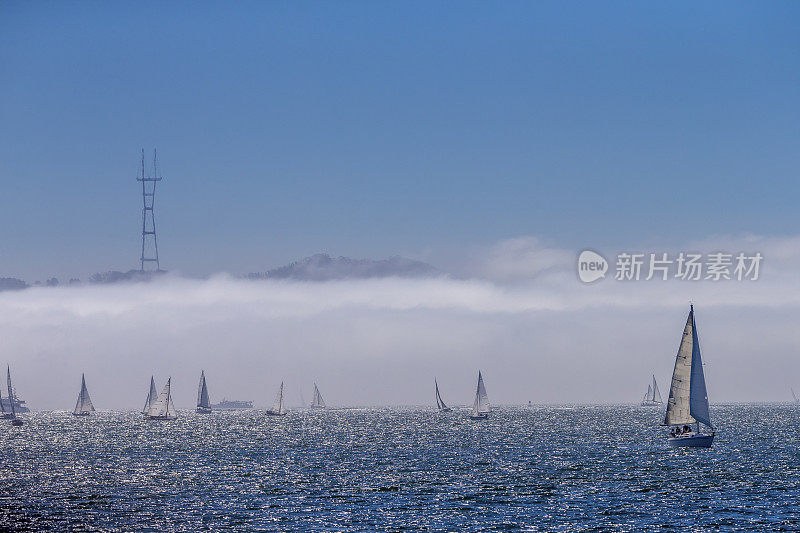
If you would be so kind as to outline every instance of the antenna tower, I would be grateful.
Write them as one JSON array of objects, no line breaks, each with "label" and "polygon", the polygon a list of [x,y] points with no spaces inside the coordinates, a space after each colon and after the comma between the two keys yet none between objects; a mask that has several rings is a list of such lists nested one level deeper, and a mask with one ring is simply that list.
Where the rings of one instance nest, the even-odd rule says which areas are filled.
[{"label": "antenna tower", "polygon": [[156,184],[163,179],[158,173],[157,158],[156,150],[154,150],[152,173],[150,176],[148,168],[146,172],[145,163],[144,149],[142,149],[141,170],[141,175],[137,177],[137,181],[142,182],[142,198],[143,202],[142,219],[142,243],[140,261],[140,271],[145,271],[145,267],[146,263],[155,264],[155,270],[160,271],[156,230],[154,215],[154,204]]}]

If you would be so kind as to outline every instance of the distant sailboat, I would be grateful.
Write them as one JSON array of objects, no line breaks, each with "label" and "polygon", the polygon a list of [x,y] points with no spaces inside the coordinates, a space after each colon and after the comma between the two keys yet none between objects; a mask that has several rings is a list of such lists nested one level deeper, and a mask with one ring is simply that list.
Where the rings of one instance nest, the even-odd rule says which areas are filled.
[{"label": "distant sailboat", "polygon": [[282,416],[286,415],[286,411],[284,406],[283,397],[284,384],[282,381],[281,383],[278,395],[276,397],[273,407],[266,411],[268,415],[275,416]]},{"label": "distant sailboat", "polygon": [[648,384],[648,388],[647,392],[641,402],[640,406],[658,406],[663,404],[663,402],[654,374],[652,377],[652,384]]},{"label": "distant sailboat", "polygon": [[161,393],[152,404],[147,413],[145,418],[152,420],[174,420],[178,417],[171,396],[171,379],[170,377]]},{"label": "distant sailboat", "polygon": [[201,370],[201,375],[198,390],[196,412],[202,414],[208,414],[212,412],[210,405],[209,395],[208,393],[204,371]]},{"label": "distant sailboat", "polygon": [[8,394],[11,411],[11,422],[12,426],[23,426],[23,421],[16,417],[14,402],[14,396],[10,374],[10,365],[7,368],[7,384]]},{"label": "distant sailboat", "polygon": [[2,387],[0,387],[0,419],[5,419],[9,420],[14,418],[14,415],[12,413],[14,407],[13,402],[9,401],[9,409],[10,410],[6,411],[4,403],[2,400]]},{"label": "distant sailboat", "polygon": [[90,398],[85,381],[85,375],[82,373],[82,378],[81,389],[75,407],[73,411],[73,415],[78,416],[87,416],[96,411]]},{"label": "distant sailboat", "polygon": [[311,405],[309,406],[312,408],[317,408],[322,409],[326,407],[325,402],[318,388],[316,383],[314,383],[314,391]]},{"label": "distant sailboat", "polygon": [[453,410],[445,404],[442,399],[440,393],[437,380],[435,378],[435,392],[437,407],[440,412],[450,412]]},{"label": "distant sailboat", "polygon": [[795,403],[800,403],[800,399],[798,399],[798,398],[793,389],[794,388],[790,388]]},{"label": "distant sailboat", "polygon": [[474,402],[470,418],[475,419],[487,419],[491,410],[481,372],[479,371],[476,393]]},{"label": "distant sailboat", "polygon": [[151,376],[150,389],[143,408],[142,414],[147,415],[154,402],[157,400],[158,395],[153,376]]},{"label": "distant sailboat", "polygon": [[[671,447],[711,447],[715,434],[710,418],[709,405],[693,306],[691,306],[676,359],[665,417],[663,425],[672,426],[668,442]],[[700,422],[712,429],[711,434],[703,434],[700,430]],[[693,431],[691,424],[697,424]]]}]

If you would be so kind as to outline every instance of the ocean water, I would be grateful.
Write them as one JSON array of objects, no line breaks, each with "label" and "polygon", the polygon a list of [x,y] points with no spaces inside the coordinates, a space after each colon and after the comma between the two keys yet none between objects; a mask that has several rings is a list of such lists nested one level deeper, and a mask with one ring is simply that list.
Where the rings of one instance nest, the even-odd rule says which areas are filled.
[{"label": "ocean water", "polygon": [[499,407],[487,421],[470,421],[464,411],[443,415],[424,408],[388,408],[291,412],[284,418],[266,417],[262,411],[216,413],[206,416],[183,411],[175,422],[147,422],[135,413],[102,413],[80,420],[63,411],[27,414],[25,427],[12,429],[6,420],[1,423],[0,525],[17,530],[160,531],[248,530],[285,531],[642,531],[681,530],[800,531],[800,408],[786,405],[714,405],[711,413],[720,428],[713,449],[668,449],[664,429],[657,426],[664,411],[629,406]]}]

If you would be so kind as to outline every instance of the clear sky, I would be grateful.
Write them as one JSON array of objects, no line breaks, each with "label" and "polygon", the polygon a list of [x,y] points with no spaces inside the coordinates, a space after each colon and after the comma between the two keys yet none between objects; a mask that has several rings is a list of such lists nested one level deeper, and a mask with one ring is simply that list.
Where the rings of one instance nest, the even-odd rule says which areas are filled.
[{"label": "clear sky", "polygon": [[87,277],[92,272],[138,266],[140,199],[135,181],[140,149],[158,147],[164,178],[156,202],[163,268],[194,274],[262,270],[317,252],[367,258],[399,254],[421,257],[430,251],[488,244],[519,235],[537,235],[567,249],[664,243],[729,234],[787,235],[797,233],[800,156],[800,3],[674,2],[665,3],[477,2],[5,2],[0,4],[0,275],[42,280],[47,275]]}]

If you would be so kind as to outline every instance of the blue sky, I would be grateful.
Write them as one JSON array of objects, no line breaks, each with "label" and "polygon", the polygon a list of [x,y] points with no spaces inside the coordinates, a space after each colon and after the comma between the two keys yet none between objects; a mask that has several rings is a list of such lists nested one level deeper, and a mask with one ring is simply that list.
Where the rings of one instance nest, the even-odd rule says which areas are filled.
[{"label": "blue sky", "polygon": [[48,275],[85,277],[95,271],[137,267],[140,207],[135,178],[141,147],[159,150],[164,180],[157,197],[157,218],[163,267],[191,274],[261,270],[318,252],[360,257],[425,256],[432,250],[468,248],[522,235],[537,235],[566,249],[632,247],[645,243],[672,245],[692,239],[731,234],[793,235],[797,233],[800,105],[800,5],[793,3],[487,3],[381,2],[127,3],[3,2],[0,11],[0,275],[40,280]]}]

